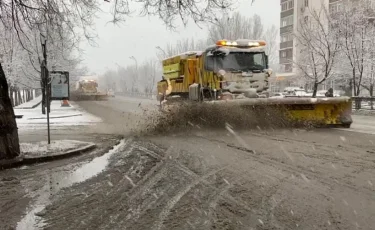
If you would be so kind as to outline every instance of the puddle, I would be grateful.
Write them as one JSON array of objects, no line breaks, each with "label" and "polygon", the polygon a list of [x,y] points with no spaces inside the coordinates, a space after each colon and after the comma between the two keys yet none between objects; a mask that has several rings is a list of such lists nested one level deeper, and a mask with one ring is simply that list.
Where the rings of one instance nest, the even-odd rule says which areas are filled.
[{"label": "puddle", "polygon": [[[82,182],[97,175],[105,169],[109,163],[109,158],[115,153],[122,150],[127,146],[127,142],[123,140],[111,150],[107,153],[102,156],[95,158],[91,161],[82,165],[73,171],[61,171],[61,170],[53,172],[47,170],[45,177],[47,183],[38,191],[36,191],[35,196],[36,200],[28,209],[26,214],[17,224],[16,230],[37,230],[42,229],[45,224],[43,221],[43,211],[46,206],[51,203],[51,196],[56,193],[60,190],[67,187],[71,186],[76,183]],[[27,182],[25,182],[25,187],[27,187]]]}]

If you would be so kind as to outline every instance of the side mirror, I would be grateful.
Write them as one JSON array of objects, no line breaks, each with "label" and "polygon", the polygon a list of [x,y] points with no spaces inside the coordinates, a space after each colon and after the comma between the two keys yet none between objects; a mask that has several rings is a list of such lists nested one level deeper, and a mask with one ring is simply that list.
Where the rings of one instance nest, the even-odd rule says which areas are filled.
[{"label": "side mirror", "polygon": [[269,61],[268,55],[265,55],[266,67],[268,70],[269,66],[268,60]]}]

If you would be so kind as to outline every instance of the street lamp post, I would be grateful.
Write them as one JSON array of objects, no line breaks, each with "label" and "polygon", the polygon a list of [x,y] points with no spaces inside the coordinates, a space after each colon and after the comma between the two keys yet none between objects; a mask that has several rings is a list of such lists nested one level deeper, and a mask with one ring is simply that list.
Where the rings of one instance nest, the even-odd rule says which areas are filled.
[{"label": "street lamp post", "polygon": [[138,70],[138,64],[137,59],[133,56],[129,57],[129,58],[134,60],[136,65],[136,70]]},{"label": "street lamp post", "polygon": [[167,55],[165,51],[159,46],[158,46],[155,48],[159,50],[163,53],[164,57],[167,57]]},{"label": "street lamp post", "polygon": [[[138,82],[138,64],[137,59],[133,56],[129,57],[129,58],[134,60],[136,65],[136,71],[135,76],[136,74],[136,79],[133,86],[133,88],[135,84],[136,85],[137,80]],[[133,90],[134,92],[134,89]]]}]

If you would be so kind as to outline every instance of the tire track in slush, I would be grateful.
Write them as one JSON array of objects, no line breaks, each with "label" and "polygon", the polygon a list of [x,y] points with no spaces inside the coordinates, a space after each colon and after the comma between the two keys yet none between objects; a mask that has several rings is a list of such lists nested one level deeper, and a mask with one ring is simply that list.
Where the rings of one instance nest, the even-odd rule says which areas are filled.
[{"label": "tire track in slush", "polygon": [[373,196],[373,191],[369,190],[369,188],[358,188],[354,186],[347,184],[344,183],[336,179],[336,180],[329,177],[324,177],[324,175],[318,175],[322,173],[315,172],[311,172],[286,163],[280,162],[276,160],[269,158],[268,158],[266,154],[263,154],[263,156],[252,153],[252,150],[246,149],[246,148],[233,145],[227,145],[227,147],[238,150],[250,156],[257,161],[261,163],[264,163],[275,166],[279,166],[282,170],[291,172],[292,173],[299,173],[304,180],[307,180],[304,178],[305,174],[311,177],[316,179],[321,183],[327,185],[331,187],[333,183],[343,188],[346,188],[356,192],[360,192],[364,195],[371,197]]},{"label": "tire track in slush", "polygon": [[[170,172],[174,168],[183,172],[187,175],[197,179],[199,176],[175,160],[170,160],[166,157],[166,161],[160,161],[158,165],[156,165],[153,169],[149,171],[143,179],[137,183],[136,187],[128,193],[132,193],[128,198],[128,205],[131,207],[137,204],[136,198],[143,198],[146,194],[150,192],[150,189],[154,186]],[[152,203],[145,204],[141,206],[146,206],[146,208],[142,208],[142,210],[137,217],[132,217],[132,221],[139,219],[139,217],[143,215],[156,200]],[[122,226],[122,224],[127,220],[123,219],[118,226]]]},{"label": "tire track in slush", "polygon": [[[142,151],[147,155],[159,160],[157,164],[147,172],[147,173],[141,180],[137,182],[134,188],[129,191],[129,193],[122,195],[119,200],[122,200],[123,196],[127,196],[128,202],[125,203],[131,208],[137,204],[136,198],[145,196],[150,190],[155,185],[168,174],[169,167],[171,163],[168,158],[171,153],[171,148],[164,150],[154,148],[152,145],[151,148],[159,152],[165,151],[165,155],[161,156],[156,152],[147,148],[145,148],[137,144],[136,147],[138,150]],[[137,216],[133,217],[133,221],[138,219],[142,214],[148,210],[147,206],[150,206],[150,204],[145,204],[146,208],[143,209]],[[126,220],[124,217],[116,226],[121,226]],[[120,207],[123,208],[125,204]]]},{"label": "tire track in slush", "polygon": [[208,215],[208,220],[203,224],[206,225],[208,227],[212,225],[213,214],[216,209],[217,204],[220,198],[222,198],[225,193],[229,191],[228,190],[234,186],[234,184],[243,179],[243,177],[239,177],[233,181],[231,179],[232,183],[228,183],[225,180],[226,184],[220,188],[219,189],[213,196],[209,201],[209,203],[208,208],[209,206]]},{"label": "tire track in slush", "polygon": [[162,210],[159,215],[159,220],[155,223],[153,229],[159,230],[163,227],[164,223],[163,225],[164,220],[168,217],[171,211],[174,207],[181,199],[184,196],[193,188],[197,185],[202,182],[209,177],[227,168],[228,166],[227,167],[223,167],[219,169],[215,170],[203,175],[187,185],[184,189],[179,192],[167,202],[167,204]]}]

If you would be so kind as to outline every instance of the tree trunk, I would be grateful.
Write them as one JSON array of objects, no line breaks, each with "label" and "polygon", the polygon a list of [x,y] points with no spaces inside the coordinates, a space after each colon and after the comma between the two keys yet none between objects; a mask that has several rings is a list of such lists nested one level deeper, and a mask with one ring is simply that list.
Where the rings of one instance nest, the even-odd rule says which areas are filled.
[{"label": "tree trunk", "polygon": [[21,103],[19,103],[18,93],[18,89],[15,89],[14,93],[15,101],[15,106],[17,106]]},{"label": "tree trunk", "polygon": [[8,91],[8,85],[1,63],[0,64],[0,160],[8,159],[12,159],[20,155],[20,151],[18,133],[18,131],[14,112]]},{"label": "tree trunk", "polygon": [[374,108],[374,100],[373,96],[374,90],[374,84],[370,84],[369,91],[371,99],[370,98],[371,110],[375,109]]},{"label": "tree trunk", "polygon": [[15,106],[16,106],[20,105],[19,101],[19,97],[18,90],[16,87],[14,92],[15,96]]},{"label": "tree trunk", "polygon": [[313,87],[313,93],[312,98],[316,98],[318,87],[319,84],[315,81]]},{"label": "tree trunk", "polygon": [[30,101],[30,89],[27,89],[26,92],[26,100],[27,102]]},{"label": "tree trunk", "polygon": [[354,92],[353,91],[354,95],[354,96],[358,96],[356,88],[356,79],[355,68],[353,68],[352,71],[352,85]]},{"label": "tree trunk", "polygon": [[42,79],[41,84],[41,86],[42,90],[41,88],[42,97],[42,101],[41,105],[42,109],[42,114],[46,114],[45,105],[46,107],[46,99],[45,97],[46,93],[44,85],[44,81]]},{"label": "tree trunk", "polygon": [[15,106],[14,101],[13,87],[11,85],[9,88],[9,95],[11,102],[12,107],[14,107]]},{"label": "tree trunk", "polygon": [[17,93],[18,97],[18,101],[19,105],[23,103],[22,102],[21,92],[18,88]]}]

